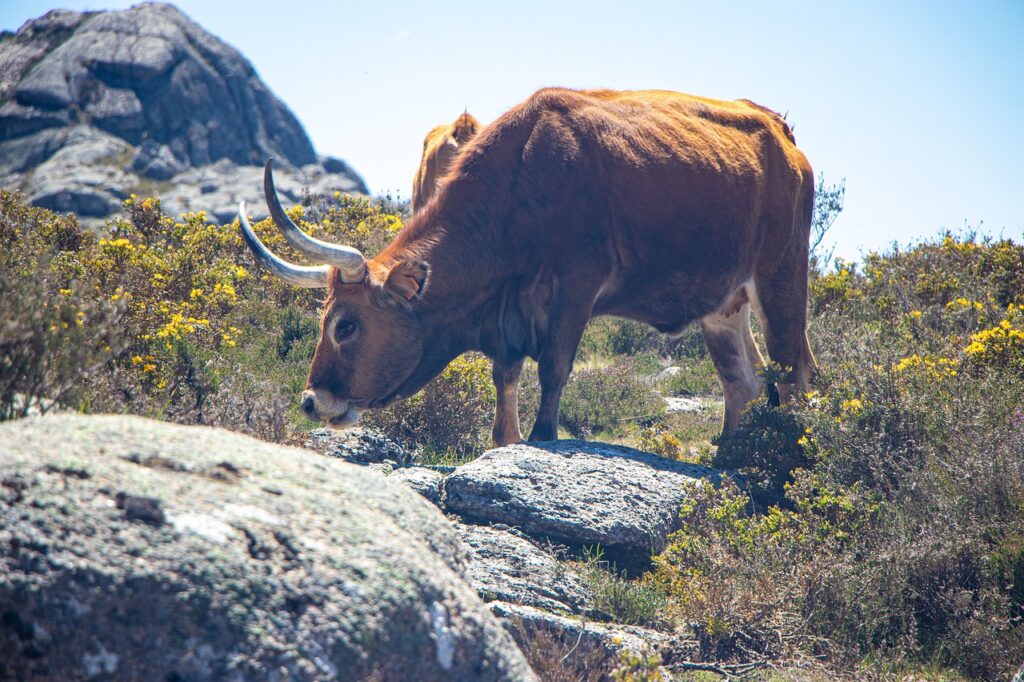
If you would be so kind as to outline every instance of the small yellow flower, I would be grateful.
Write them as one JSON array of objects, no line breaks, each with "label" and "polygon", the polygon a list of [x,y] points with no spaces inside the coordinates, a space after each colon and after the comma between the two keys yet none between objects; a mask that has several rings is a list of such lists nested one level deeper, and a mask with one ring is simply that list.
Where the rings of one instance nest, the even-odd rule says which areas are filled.
[{"label": "small yellow flower", "polygon": [[864,412],[865,407],[865,403],[860,399],[855,398],[842,401],[840,405],[840,411],[843,416],[856,416]]},{"label": "small yellow flower", "polygon": [[901,359],[894,367],[895,372],[905,371],[906,369],[920,365],[922,361],[920,356],[917,354]]}]

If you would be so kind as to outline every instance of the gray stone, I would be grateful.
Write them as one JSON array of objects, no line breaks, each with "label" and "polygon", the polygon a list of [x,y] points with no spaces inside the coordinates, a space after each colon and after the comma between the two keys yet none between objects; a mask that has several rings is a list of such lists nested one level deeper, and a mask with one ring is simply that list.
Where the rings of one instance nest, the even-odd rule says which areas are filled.
[{"label": "gray stone", "polygon": [[651,382],[656,384],[665,381],[674,377],[682,371],[682,368],[678,366],[670,366],[663,369],[652,377],[651,378]]},{"label": "gray stone", "polygon": [[69,130],[61,148],[27,175],[21,187],[32,203],[58,212],[73,212],[86,217],[101,217],[119,209],[127,193],[116,188],[137,184],[138,178],[122,169],[123,162],[131,153],[131,146],[119,138],[87,126],[78,126]]},{"label": "gray stone", "polygon": [[[185,169],[182,163],[177,160],[166,145],[160,145],[151,141],[145,141],[133,153],[130,163],[130,168],[142,175],[157,180],[168,180]],[[214,184],[207,184],[199,190],[204,193],[205,187],[217,188]]]},{"label": "gray stone", "polygon": [[89,106],[92,124],[101,129],[133,142],[141,138],[146,128],[146,122],[141,101],[135,93],[129,89],[101,87],[94,102]]},{"label": "gray stone", "polygon": [[[553,614],[531,606],[495,601],[489,604],[492,612],[506,623],[506,627],[524,649],[536,643],[530,640],[542,633],[552,637],[574,656],[581,659],[598,657],[608,661],[603,667],[598,664],[593,667],[615,668],[621,651],[629,651],[641,655],[653,653],[662,654],[663,661],[679,653],[679,642],[668,634],[645,628],[590,621],[579,616],[573,617]],[[670,672],[662,666],[662,679],[671,680]]]},{"label": "gray stone", "polygon": [[326,456],[358,464],[390,462],[400,465],[406,465],[413,461],[413,456],[400,445],[375,430],[357,427],[340,431],[328,428],[320,428],[310,431],[304,445]]},{"label": "gray stone", "polygon": [[70,114],[65,110],[46,111],[22,104],[12,99],[6,102],[0,103],[0,142],[15,138],[19,136],[31,134],[45,129],[64,126],[71,123]]},{"label": "gray stone", "polygon": [[0,425],[0,669],[8,679],[315,679],[526,680],[535,678],[511,638],[465,581],[466,556],[448,521],[428,501],[364,468],[212,428],[177,426],[138,418],[70,415],[27,419]]},{"label": "gray stone", "polygon": [[[117,213],[121,199],[132,193],[160,198],[165,212],[171,216],[203,210],[222,223],[234,220],[239,199],[247,199],[262,218],[262,165],[268,157],[278,160],[278,178],[290,202],[299,199],[302,188],[329,196],[333,191],[367,193],[362,179],[341,160],[318,156],[296,117],[273,95],[241,54],[202,29],[170,4],[145,3],[123,11],[88,13],[56,11],[29,22],[0,42],[0,153],[0,176],[7,187],[23,189],[34,204],[99,220]],[[73,164],[66,156],[50,163],[85,130],[114,137],[129,149],[126,153],[85,160],[79,143]]]},{"label": "gray stone", "polygon": [[[157,190],[166,213],[171,216],[203,210],[221,222],[229,222],[235,219],[239,201],[246,201],[250,217],[257,220],[265,218],[268,214],[263,194],[263,166],[239,166],[225,159],[209,165],[188,169],[174,176],[167,185]],[[275,185],[283,202],[288,206],[302,199],[304,191],[329,197],[336,191],[344,193],[365,193],[366,189],[361,180],[343,175],[327,173],[322,166],[312,164],[298,168],[275,166]]]},{"label": "gray stone", "polygon": [[[131,132],[141,129],[136,118],[142,115],[148,137],[161,144],[183,143],[184,157],[195,166],[226,158],[245,165],[273,156],[297,166],[318,162],[312,144],[291,112],[259,80],[252,67],[237,51],[218,40],[169,4],[147,3],[126,10],[96,13],[75,22],[70,16],[61,15],[64,28],[57,41],[48,35],[41,38],[37,25],[27,25],[10,41],[18,45],[43,40],[48,48],[36,62],[25,62],[20,51],[0,50],[0,73],[19,77],[12,93],[19,104],[45,109],[60,109],[76,104],[78,122],[86,123],[95,118],[108,123],[116,133],[137,144]],[[128,130],[111,122],[117,119],[131,120]]]},{"label": "gray stone", "polygon": [[557,613],[581,613],[587,610],[589,595],[579,576],[573,571],[562,565],[552,553],[540,548],[524,534],[507,526],[481,526],[456,523],[455,527],[468,551],[470,583],[486,602],[496,600],[531,606]]},{"label": "gray stone", "polygon": [[633,565],[664,549],[668,534],[678,527],[678,514],[697,479],[718,480],[723,474],[717,470],[666,459],[637,450],[593,442],[570,440],[544,443],[518,444],[490,450],[478,459],[460,467],[445,480],[447,510],[472,519],[516,526],[533,537],[554,539],[574,547],[600,544],[621,567]]},{"label": "gray stone", "polygon": [[23,74],[69,36],[89,14],[65,10],[54,10],[41,17],[28,21],[13,35],[6,37],[0,44],[0,101],[7,100],[18,85]]},{"label": "gray stone", "polygon": [[663,398],[666,404],[666,414],[687,413],[699,413],[706,410],[703,400],[696,398],[690,398],[674,396],[668,396]]},{"label": "gray stone", "polygon": [[437,506],[443,508],[443,475],[435,470],[414,466],[407,466],[395,470],[390,474],[390,478],[404,483]]},{"label": "gray stone", "polygon": [[[3,164],[7,173],[20,174],[42,163],[65,144],[71,128],[49,128],[36,133],[7,140],[0,142],[0,158],[5,159]],[[4,188],[10,188],[10,184],[5,184]]]}]

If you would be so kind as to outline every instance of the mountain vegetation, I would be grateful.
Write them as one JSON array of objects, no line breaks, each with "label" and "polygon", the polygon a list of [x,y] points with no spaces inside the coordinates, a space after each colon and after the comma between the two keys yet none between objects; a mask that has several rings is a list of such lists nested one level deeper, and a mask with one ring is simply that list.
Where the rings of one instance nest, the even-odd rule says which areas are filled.
[{"label": "mountain vegetation", "polygon": [[[685,623],[696,631],[703,660],[768,677],[772,669],[810,678],[1006,679],[1024,659],[1024,249],[1010,240],[943,232],[933,239],[869,254],[855,264],[817,253],[811,281],[811,338],[819,366],[813,390],[790,410],[754,402],[734,435],[718,440],[717,384],[697,329],[671,340],[625,320],[596,319],[587,331],[561,413],[565,434],[634,445],[667,457],[740,470],[746,485],[703,486],[683,510],[680,528],[643,576],[603,575],[598,561],[586,561],[588,578],[608,594],[608,607],[666,627]],[[233,224],[219,224],[200,211],[174,219],[163,214],[159,201],[132,196],[103,230],[83,229],[75,216],[32,207],[21,194],[0,191],[0,418],[60,410],[130,413],[183,423],[219,425],[272,441],[298,443],[312,427],[295,405],[319,334],[317,292],[289,288],[255,265]],[[494,397],[487,360],[473,354],[459,359],[419,395],[367,418],[428,461],[455,463],[472,460],[486,448]],[[389,201],[337,196],[296,205],[289,214],[314,236],[353,244],[371,256],[401,229],[405,209]],[[300,262],[267,220],[254,228],[274,251]],[[527,368],[520,397],[525,422],[537,401],[534,369]],[[684,413],[666,410],[661,394],[699,399],[705,407]]]}]

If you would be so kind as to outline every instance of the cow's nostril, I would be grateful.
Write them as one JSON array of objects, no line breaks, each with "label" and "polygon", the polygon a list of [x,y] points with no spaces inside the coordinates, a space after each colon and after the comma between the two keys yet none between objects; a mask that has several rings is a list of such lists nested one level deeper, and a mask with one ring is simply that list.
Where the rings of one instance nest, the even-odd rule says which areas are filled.
[{"label": "cow's nostril", "polygon": [[314,398],[312,394],[307,393],[302,398],[300,405],[303,412],[309,417],[313,417],[315,411]]}]

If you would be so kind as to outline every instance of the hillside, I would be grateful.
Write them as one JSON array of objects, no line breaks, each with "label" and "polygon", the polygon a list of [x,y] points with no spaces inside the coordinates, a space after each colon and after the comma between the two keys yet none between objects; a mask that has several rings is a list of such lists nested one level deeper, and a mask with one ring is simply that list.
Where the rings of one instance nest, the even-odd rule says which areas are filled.
[{"label": "hillside", "polygon": [[231,220],[240,198],[260,207],[260,166],[273,156],[282,168],[280,190],[295,201],[304,187],[325,195],[335,191],[367,193],[362,179],[341,160],[319,156],[295,115],[262,82],[250,63],[235,49],[216,38],[169,4],[144,3],[123,11],[94,12],[52,11],[25,24],[16,33],[0,35],[0,187],[23,192],[34,205],[96,219],[111,216],[131,193],[159,197],[170,214],[204,210],[222,220]]},{"label": "hillside", "polygon": [[[669,459],[741,471],[745,484],[696,489],[644,575],[625,578],[593,555],[568,557],[586,566],[607,618],[673,632],[692,631],[691,656],[720,671],[830,679],[1007,679],[1024,658],[1024,459],[1024,246],[943,233],[935,239],[815,270],[811,280],[811,340],[819,365],[813,391],[792,411],[754,403],[734,436],[719,441],[714,373],[698,332],[670,340],[635,324],[603,319],[591,322],[563,401],[563,433],[632,445]],[[8,419],[38,411],[125,412],[179,422],[219,425],[269,440],[302,443],[311,427],[295,405],[318,334],[316,294],[284,285],[255,267],[234,226],[213,224],[196,214],[180,222],[163,216],[159,201],[134,198],[100,236],[81,228],[75,219],[28,206],[18,195],[0,192],[0,416]],[[366,419],[410,451],[419,467],[445,465],[489,475],[497,467],[464,465],[485,451],[494,396],[488,361],[472,354],[458,359],[424,392]],[[385,204],[345,197],[338,205],[291,209],[291,215],[309,233],[375,253],[401,228],[401,217]],[[283,258],[298,259],[267,220],[254,228]],[[526,419],[537,399],[535,370],[526,370],[519,400]],[[671,396],[693,409],[666,409],[659,394]],[[531,661],[551,659],[542,649],[526,653]]]}]

